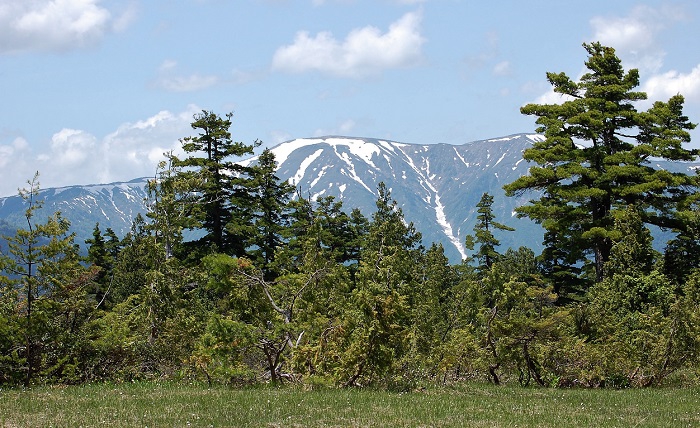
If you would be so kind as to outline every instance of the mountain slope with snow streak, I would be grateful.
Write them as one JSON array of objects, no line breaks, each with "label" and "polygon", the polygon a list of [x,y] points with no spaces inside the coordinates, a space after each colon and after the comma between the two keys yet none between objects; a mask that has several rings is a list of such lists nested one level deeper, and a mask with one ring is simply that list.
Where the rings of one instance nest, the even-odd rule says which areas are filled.
[{"label": "mountain slope with snow streak", "polygon": [[[342,201],[346,210],[358,207],[369,217],[374,212],[378,183],[384,182],[403,211],[406,221],[412,222],[423,235],[424,244],[441,243],[452,261],[459,261],[468,256],[464,243],[467,234],[472,234],[476,216],[476,205],[484,192],[494,195],[494,210],[498,210],[499,220],[521,230],[519,234],[540,234],[528,243],[536,245],[541,241],[541,230],[530,222],[511,216],[517,203],[525,201],[504,197],[502,186],[527,172],[528,163],[520,162],[523,150],[540,136],[520,134],[503,138],[469,143],[457,146],[444,144],[426,145],[407,144],[383,139],[342,137],[334,136],[292,140],[271,148],[278,162],[278,177],[295,185],[302,195],[313,199],[331,195]],[[516,236],[500,236],[504,248],[523,240]]]}]

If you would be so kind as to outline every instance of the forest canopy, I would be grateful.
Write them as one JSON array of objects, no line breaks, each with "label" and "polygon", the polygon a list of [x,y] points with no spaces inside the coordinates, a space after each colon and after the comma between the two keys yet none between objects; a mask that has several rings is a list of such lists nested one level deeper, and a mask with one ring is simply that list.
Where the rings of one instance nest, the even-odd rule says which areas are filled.
[{"label": "forest canopy", "polygon": [[[42,205],[38,174],[20,194],[26,205],[26,226],[8,235],[0,256],[0,384],[21,385],[150,379],[184,379],[230,385],[291,382],[340,387],[374,386],[407,391],[425,382],[449,383],[476,379],[546,386],[618,387],[659,385],[678,372],[686,382],[698,382],[700,358],[700,207],[697,176],[654,169],[650,159],[693,160],[699,151],[685,148],[695,125],[683,114],[683,97],[679,94],[639,112],[635,106],[647,96],[639,90],[639,71],[624,69],[613,48],[585,43],[587,72],[576,82],[563,73],[546,74],[555,92],[564,95],[560,104],[526,105],[521,112],[533,116],[543,138],[522,154],[532,164],[528,174],[505,186],[507,195],[521,195],[536,190],[541,196],[518,209],[518,214],[542,225],[545,231],[542,254],[525,247],[500,249],[499,235],[519,232],[499,222],[492,208],[493,195],[483,194],[477,206],[477,223],[466,243],[472,255],[458,264],[450,264],[440,244],[425,245],[417,227],[405,221],[401,207],[384,183],[377,183],[375,212],[369,217],[331,197],[306,198],[277,176],[274,153],[264,149],[256,165],[244,166],[236,161],[260,144],[235,142],[230,132],[233,116],[204,111],[192,118],[193,135],[182,138],[183,159],[169,153],[148,185],[148,215],[138,217],[125,237],[96,225],[85,256],[81,256],[68,222],[57,212],[43,223],[34,213]],[[653,225],[673,233],[663,252],[653,250],[650,229]],[[196,240],[183,240],[188,231],[198,231]]]}]

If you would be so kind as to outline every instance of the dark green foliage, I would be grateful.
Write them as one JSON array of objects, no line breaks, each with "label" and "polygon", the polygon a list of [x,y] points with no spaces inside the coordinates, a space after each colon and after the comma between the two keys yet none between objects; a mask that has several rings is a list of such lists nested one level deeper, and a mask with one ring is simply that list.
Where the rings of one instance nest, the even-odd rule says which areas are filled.
[{"label": "dark green foliage", "polygon": [[639,75],[636,69],[625,72],[614,49],[594,43],[584,45],[589,56],[585,64],[588,70],[577,83],[563,73],[548,73],[547,77],[555,92],[564,95],[562,104],[537,105],[529,104],[521,109],[521,113],[536,116],[537,131],[544,134],[545,139],[524,152],[524,159],[535,163],[529,174],[504,187],[510,196],[530,190],[541,190],[544,194],[542,198],[518,209],[519,213],[543,225],[548,234],[546,243],[550,270],[561,277],[560,282],[573,272],[559,267],[587,261],[591,256],[597,282],[603,281],[605,264],[609,259],[613,241],[611,234],[615,211],[630,205],[638,206],[643,222],[669,228],[678,222],[673,211],[698,189],[697,177],[655,169],[649,164],[652,157],[674,160],[692,160],[698,151],[682,148],[690,139],[688,131],[696,127],[682,114],[683,97],[678,95],[665,102],[656,102],[647,112],[638,112],[633,103],[646,99],[646,93],[634,91],[639,84]]},{"label": "dark green foliage", "polygon": [[677,215],[680,225],[675,229],[679,232],[674,239],[668,242],[664,253],[663,264],[663,273],[670,278],[680,287],[685,283],[689,275],[700,267],[700,204],[696,201],[691,204],[689,208],[679,211]]},{"label": "dark green foliage", "polygon": [[188,205],[188,216],[200,223],[196,226],[203,228],[207,232],[198,242],[197,246],[208,251],[217,251],[239,256],[244,254],[245,246],[251,234],[244,222],[252,217],[250,209],[255,206],[255,199],[249,190],[253,174],[250,168],[234,162],[234,158],[253,153],[253,148],[260,143],[249,145],[233,141],[229,129],[232,123],[232,112],[222,118],[212,112],[204,111],[194,117],[192,128],[200,132],[197,136],[183,138],[183,148],[190,157],[172,162],[174,167],[183,169],[178,174],[178,179],[188,181],[190,194],[196,196],[196,203]]},{"label": "dark green foliage", "polygon": [[474,257],[478,263],[478,269],[481,271],[488,271],[496,260],[497,261],[500,255],[495,249],[501,244],[495,237],[493,233],[494,229],[505,231],[514,231],[514,229],[505,225],[495,221],[495,216],[492,209],[493,197],[485,192],[477,205],[477,222],[474,228],[475,236],[468,235],[466,239],[467,248],[473,249],[475,243],[480,246]]},{"label": "dark green foliage", "polygon": [[96,268],[97,275],[94,282],[94,289],[90,291],[99,305],[105,304],[109,305],[113,300],[112,289],[114,274],[114,269],[121,247],[119,239],[111,228],[106,229],[104,236],[97,222],[93,232],[93,238],[85,241],[89,246],[86,261]]},{"label": "dark green foliage", "polygon": [[271,274],[270,268],[273,264],[276,252],[284,242],[284,234],[289,221],[289,209],[288,204],[294,189],[288,182],[281,182],[276,175],[276,165],[274,154],[267,148],[258,158],[258,163],[253,170],[253,179],[250,184],[251,192],[254,197],[255,205],[252,221],[254,228],[254,232],[249,244],[254,248],[250,250],[250,256],[267,272],[268,278]]}]

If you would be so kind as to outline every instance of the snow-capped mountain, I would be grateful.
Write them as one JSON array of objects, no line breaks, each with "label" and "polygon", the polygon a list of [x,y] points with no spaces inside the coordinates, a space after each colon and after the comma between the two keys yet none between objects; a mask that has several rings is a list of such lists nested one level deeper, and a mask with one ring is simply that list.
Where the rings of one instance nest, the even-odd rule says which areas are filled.
[{"label": "snow-capped mountain", "polygon": [[[44,222],[49,215],[58,211],[71,222],[71,231],[76,233],[76,243],[83,244],[86,239],[92,238],[92,233],[96,223],[100,223],[100,227],[103,232],[109,227],[113,229],[118,236],[124,236],[130,229],[134,219],[138,213],[146,214],[146,178],[140,178],[127,182],[93,185],[80,185],[56,188],[40,189],[39,199],[43,200],[43,206],[35,215],[36,222]],[[5,229],[10,226],[19,227],[26,227],[25,211],[27,207],[22,199],[18,196],[0,198],[0,221],[5,223]]]},{"label": "snow-capped mountain", "polygon": [[403,211],[406,221],[412,222],[422,234],[425,246],[435,242],[442,243],[450,260],[459,261],[467,255],[464,243],[466,235],[473,233],[476,216],[476,205],[485,191],[494,196],[493,208],[501,222],[516,228],[519,232],[499,234],[503,247],[525,243],[536,248],[541,240],[541,230],[530,221],[516,218],[513,214],[514,208],[527,200],[505,197],[502,186],[527,173],[528,165],[522,159],[522,151],[541,136],[519,134],[501,138],[474,142],[458,146],[443,144],[426,145],[406,144],[388,140],[364,138],[330,137],[298,139],[280,144],[272,149],[278,164],[278,176],[298,187],[302,195],[314,198],[331,195],[342,201],[347,210],[358,206],[368,217],[374,212],[378,183],[384,182]]},{"label": "snow-capped mountain", "polygon": [[[461,145],[436,144],[432,145],[419,145],[372,138],[354,138],[334,136],[298,139],[283,143],[271,149],[278,163],[278,177],[295,185],[304,197],[316,198],[331,195],[342,201],[346,212],[357,207],[369,218],[375,212],[378,183],[384,182],[403,211],[406,221],[413,223],[423,236],[423,243],[427,246],[434,242],[442,244],[452,263],[458,262],[468,254],[464,244],[466,235],[472,234],[476,219],[476,205],[485,191],[494,197],[493,210],[498,221],[515,228],[515,232],[497,232],[496,236],[501,242],[501,248],[528,246],[538,252],[542,239],[542,228],[528,220],[516,218],[514,208],[538,196],[534,194],[516,198],[505,197],[502,186],[527,173],[529,166],[522,158],[522,151],[542,137],[534,134],[518,134],[500,138],[472,142]],[[137,213],[145,213],[146,179],[142,178],[125,183],[67,187],[42,190],[41,196],[45,201],[42,216],[60,210],[71,222],[78,244],[92,237],[92,230],[98,221],[103,232],[109,226],[121,237],[128,231]],[[26,224],[22,199],[16,197],[0,198],[0,232],[9,227],[22,227]],[[657,162],[656,167],[693,173],[700,163]],[[254,163],[258,157],[252,157],[241,163]]]}]

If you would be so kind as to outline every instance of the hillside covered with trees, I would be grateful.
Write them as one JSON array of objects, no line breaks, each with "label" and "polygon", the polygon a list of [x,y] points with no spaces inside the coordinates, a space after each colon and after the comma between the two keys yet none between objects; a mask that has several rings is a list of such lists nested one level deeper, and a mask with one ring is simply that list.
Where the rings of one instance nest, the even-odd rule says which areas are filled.
[{"label": "hillside covered with trees", "polygon": [[[532,164],[529,173],[504,187],[508,195],[522,195],[534,189],[540,197],[517,211],[545,228],[544,249],[540,255],[525,247],[500,249],[499,235],[519,232],[499,223],[491,208],[493,197],[486,192],[479,201],[477,223],[467,241],[472,256],[460,264],[450,264],[440,245],[423,245],[420,232],[406,221],[386,185],[379,183],[376,210],[370,218],[330,197],[309,201],[275,176],[275,155],[265,149],[255,165],[243,166],[234,160],[252,152],[257,144],[236,143],[229,132],[233,117],[204,111],[191,122],[195,136],[183,138],[184,158],[168,154],[148,188],[149,215],[138,218],[124,238],[96,224],[87,257],[81,257],[66,220],[58,212],[41,224],[33,214],[41,205],[38,175],[21,194],[26,204],[26,226],[9,236],[0,256],[0,384],[73,383],[163,378],[192,379],[221,384],[240,385],[270,381],[345,386],[375,386],[404,390],[425,382],[452,382],[475,379],[547,386],[656,386],[677,371],[700,374],[700,177],[652,168],[651,159],[694,160],[699,151],[685,148],[694,126],[684,114],[681,94],[638,112],[634,103],[645,99],[636,69],[626,71],[612,48],[585,43],[587,72],[577,83],[561,72],[546,74],[562,104],[524,106],[522,112],[534,118],[544,138],[522,154]],[[652,248],[651,226],[674,233],[662,253]],[[182,240],[186,231],[196,231],[196,240]]]}]

